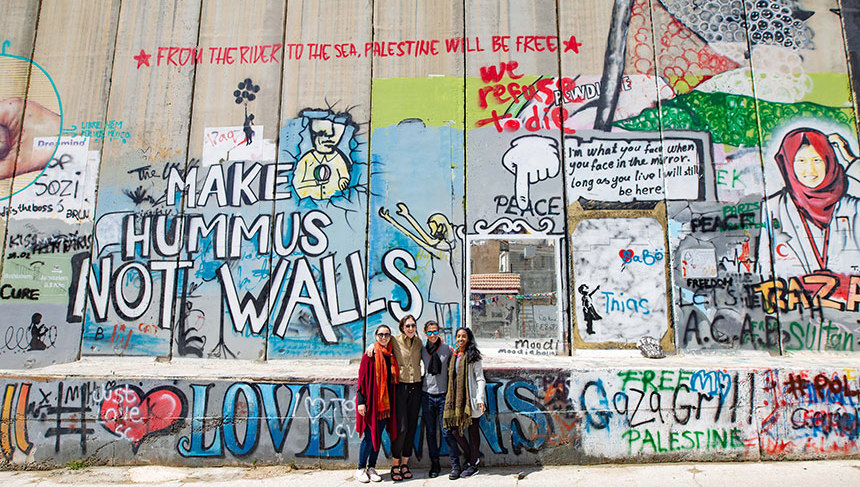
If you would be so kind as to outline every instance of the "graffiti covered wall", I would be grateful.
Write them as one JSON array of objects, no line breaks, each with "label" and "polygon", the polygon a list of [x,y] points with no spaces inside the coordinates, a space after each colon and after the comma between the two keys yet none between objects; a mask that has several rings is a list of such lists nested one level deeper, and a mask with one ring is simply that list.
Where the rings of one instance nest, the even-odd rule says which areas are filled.
[{"label": "graffiti covered wall", "polygon": [[268,360],[296,358],[356,358],[374,327],[410,315],[440,323],[444,333],[469,323],[491,352],[566,354],[586,348],[632,348],[643,335],[658,339],[667,351],[858,351],[860,154],[840,9],[837,0],[709,1],[642,0],[296,1],[255,0],[238,10],[226,1],[69,2],[16,0],[3,24],[0,100],[0,307],[5,317],[0,367],[17,368],[72,361],[82,356],[142,356]]},{"label": "graffiti covered wall", "polygon": [[[856,455],[860,425],[858,403],[860,370],[854,369],[674,369],[548,370],[490,371],[487,377],[488,414],[481,418],[482,454],[490,464],[575,463],[593,461],[665,461],[811,458]],[[57,465],[85,457],[96,463],[210,465],[249,463],[346,464],[356,461],[360,439],[355,430],[355,381],[247,380],[70,379],[42,377],[37,380],[5,378],[0,385],[1,398],[0,452],[7,463]],[[415,440],[418,458],[427,462],[420,428]],[[389,438],[383,435],[383,452],[388,453]]]}]

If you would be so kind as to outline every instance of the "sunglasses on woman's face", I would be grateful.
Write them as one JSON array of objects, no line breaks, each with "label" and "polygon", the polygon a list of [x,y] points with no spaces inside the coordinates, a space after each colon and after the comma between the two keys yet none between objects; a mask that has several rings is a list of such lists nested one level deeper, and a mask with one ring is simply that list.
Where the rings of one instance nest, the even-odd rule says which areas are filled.
[{"label": "sunglasses on woman's face", "polygon": [[377,333],[377,336],[381,338],[386,338],[391,336],[391,334],[389,333]]},{"label": "sunglasses on woman's face", "polygon": [[435,336],[439,334],[439,333],[438,329],[437,331],[428,331],[424,333],[428,336]]},{"label": "sunglasses on woman's face", "polygon": [[418,326],[415,324],[406,324],[405,323],[404,328],[415,328]]}]

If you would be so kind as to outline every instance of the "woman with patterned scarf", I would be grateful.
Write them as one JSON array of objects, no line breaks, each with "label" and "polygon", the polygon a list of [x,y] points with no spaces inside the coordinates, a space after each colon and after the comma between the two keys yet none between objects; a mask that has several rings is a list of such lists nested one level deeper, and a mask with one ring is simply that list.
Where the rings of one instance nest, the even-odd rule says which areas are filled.
[{"label": "woman with patterned scarf", "polygon": [[[472,330],[463,326],[456,331],[455,339],[458,347],[454,358],[450,361],[448,387],[443,417],[445,425],[451,432],[466,458],[467,463],[465,468],[461,473],[453,470],[449,478],[468,477],[477,473],[480,439],[479,418],[486,411],[485,400],[485,391],[486,383],[483,372],[480,352],[477,347]],[[468,440],[465,438],[468,431]]]},{"label": "woman with patterned scarf", "polygon": [[382,480],[375,468],[381,443],[382,430],[386,427],[392,442],[397,438],[395,387],[399,380],[399,366],[393,352],[390,327],[380,324],[375,333],[376,341],[373,345],[373,353],[369,356],[363,353],[360,365],[356,403],[356,430],[363,439],[360,446],[358,470],[353,474],[356,480],[363,483],[371,481],[378,482]]},{"label": "woman with patterned scarf", "polygon": [[[413,452],[413,440],[416,434],[418,419],[420,414],[422,393],[421,352],[423,347],[420,339],[417,335],[417,325],[415,317],[408,314],[400,319],[399,324],[400,334],[391,338],[394,355],[399,366],[399,375],[395,393],[395,399],[397,406],[396,424],[398,428],[396,438],[392,438],[391,447],[392,463],[391,476],[393,481],[398,481],[412,479],[413,475],[408,466],[408,461]],[[366,349],[365,355],[369,356],[373,351],[372,345]]]}]

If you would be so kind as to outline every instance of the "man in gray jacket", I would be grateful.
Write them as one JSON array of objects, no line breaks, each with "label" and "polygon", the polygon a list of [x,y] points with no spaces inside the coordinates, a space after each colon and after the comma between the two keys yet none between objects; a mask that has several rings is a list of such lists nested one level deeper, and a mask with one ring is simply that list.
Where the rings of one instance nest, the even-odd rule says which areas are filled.
[{"label": "man in gray jacket", "polygon": [[434,321],[427,321],[424,326],[424,331],[427,338],[426,346],[422,348],[422,357],[425,373],[423,383],[423,393],[422,400],[423,420],[431,464],[429,477],[434,478],[438,476],[441,470],[439,459],[439,444],[437,440],[437,429],[441,427],[442,436],[448,445],[452,466],[451,479],[459,478],[460,467],[459,452],[456,442],[448,429],[443,426],[443,415],[448,384],[448,368],[452,353],[452,349],[444,343],[439,333],[439,325]]}]

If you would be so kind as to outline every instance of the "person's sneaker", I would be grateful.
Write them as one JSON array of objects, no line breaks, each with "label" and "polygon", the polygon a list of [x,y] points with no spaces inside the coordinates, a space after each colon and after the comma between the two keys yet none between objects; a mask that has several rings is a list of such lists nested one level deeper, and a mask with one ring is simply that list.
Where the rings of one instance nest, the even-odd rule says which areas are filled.
[{"label": "person's sneaker", "polygon": [[434,478],[438,477],[439,473],[441,472],[441,468],[440,464],[438,460],[434,460],[436,461],[431,461],[431,467],[429,471],[429,476],[430,478]]},{"label": "person's sneaker", "polygon": [[368,475],[367,471],[364,469],[357,469],[354,474],[354,479],[361,483],[367,483],[370,481],[370,477]]},{"label": "person's sneaker", "polygon": [[383,479],[382,478],[373,467],[369,467],[366,471],[366,474],[371,482],[379,482]]},{"label": "person's sneaker", "polygon": [[470,464],[461,472],[460,477],[469,477],[479,472],[477,466]]},{"label": "person's sneaker", "polygon": [[449,478],[451,480],[455,480],[460,478],[461,474],[461,469],[459,464],[456,463],[452,465],[451,473],[450,471]]}]

